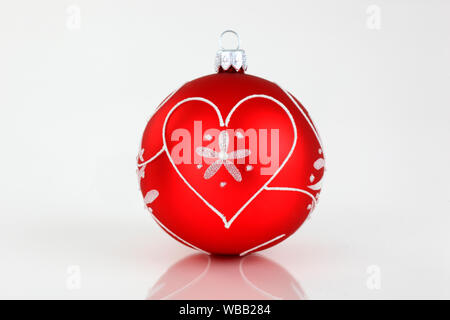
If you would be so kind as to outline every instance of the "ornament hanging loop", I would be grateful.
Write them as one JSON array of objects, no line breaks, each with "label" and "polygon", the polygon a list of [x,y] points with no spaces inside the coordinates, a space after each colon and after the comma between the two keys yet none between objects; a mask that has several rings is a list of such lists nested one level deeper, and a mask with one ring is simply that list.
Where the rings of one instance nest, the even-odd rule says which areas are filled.
[{"label": "ornament hanging loop", "polygon": [[[219,51],[216,52],[215,67],[216,72],[227,71],[227,70],[239,72],[239,71],[243,72],[247,70],[247,60],[246,55],[244,50],[240,49],[240,38],[237,32],[230,30],[225,30],[220,34],[219,39]],[[237,43],[237,47],[234,49],[225,49],[223,46],[222,40],[225,34],[229,34],[227,33],[231,33],[236,36]],[[234,69],[230,69],[231,66]]]},{"label": "ornament hanging loop", "polygon": [[241,43],[240,42],[240,38],[238,34],[238,33],[233,30],[224,30],[219,37],[219,46],[221,50],[228,50],[223,47],[223,43],[222,40],[225,34],[230,33],[235,35],[237,42],[237,47],[233,50],[239,50],[240,48]]}]

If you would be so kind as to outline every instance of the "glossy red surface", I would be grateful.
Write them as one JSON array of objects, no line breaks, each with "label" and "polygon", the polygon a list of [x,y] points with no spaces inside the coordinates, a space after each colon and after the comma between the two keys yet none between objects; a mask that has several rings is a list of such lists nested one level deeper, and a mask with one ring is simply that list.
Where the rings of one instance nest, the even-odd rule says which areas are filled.
[{"label": "glossy red surface", "polygon": [[[141,188],[144,198],[151,190],[158,190],[158,196],[148,206],[159,224],[173,237],[183,243],[210,253],[225,254],[243,254],[267,248],[285,239],[298,229],[313,209],[320,190],[320,181],[324,173],[322,148],[316,130],[303,106],[274,83],[257,77],[241,73],[219,73],[199,78],[187,83],[165,101],[149,121],[143,135],[139,164],[141,171]],[[205,180],[204,175],[210,164],[197,155],[196,149],[201,146],[220,151],[217,134],[220,130],[229,130],[230,143],[227,152],[238,149],[239,138],[233,135],[240,129],[245,130],[253,129],[258,133],[266,131],[269,135],[268,144],[258,135],[258,150],[254,150],[248,136],[244,137],[245,143],[244,148],[251,151],[251,155],[242,159],[244,163],[234,163],[242,178],[239,182],[222,165],[211,178]],[[187,163],[175,164],[174,149],[182,139],[177,136],[177,132],[192,132],[191,146],[178,154],[193,160]],[[271,167],[258,155],[267,147],[273,165],[278,157],[279,170],[270,175],[261,175],[261,169]],[[194,122],[201,123],[202,129],[200,135],[194,135]],[[206,131],[211,129],[213,141],[204,140]],[[278,142],[270,140],[270,133],[275,134],[278,129]],[[278,143],[277,157],[269,151]],[[281,188],[281,190],[268,190],[264,188]],[[251,160],[252,171],[247,170]]]}]

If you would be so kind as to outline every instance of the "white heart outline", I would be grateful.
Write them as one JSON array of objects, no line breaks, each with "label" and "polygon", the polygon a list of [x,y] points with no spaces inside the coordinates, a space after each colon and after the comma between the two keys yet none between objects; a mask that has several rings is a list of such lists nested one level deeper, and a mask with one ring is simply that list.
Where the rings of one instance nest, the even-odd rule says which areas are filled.
[{"label": "white heart outline", "polygon": [[[162,130],[163,149],[166,153],[169,160],[177,173],[183,181],[207,206],[223,220],[225,229],[228,229],[234,221],[242,212],[267,186],[275,178],[285,165],[290,158],[294,150],[297,143],[297,128],[292,115],[285,105],[276,99],[270,96],[262,94],[253,94],[241,99],[231,110],[228,114],[226,120],[224,121],[219,109],[214,103],[207,99],[200,97],[192,97],[183,99],[173,106],[166,116]],[[182,104],[189,101],[201,101],[206,103],[212,107],[216,112],[218,116],[220,125],[222,127],[227,127],[233,113],[243,102],[255,98],[264,98],[274,102],[283,109],[290,119],[294,132],[294,140],[291,148],[286,158],[276,171],[265,183],[232,217],[229,222],[224,215],[207,201],[198,191],[194,189],[180,172],[173,161],[167,147],[165,135],[167,122],[173,112]]]}]

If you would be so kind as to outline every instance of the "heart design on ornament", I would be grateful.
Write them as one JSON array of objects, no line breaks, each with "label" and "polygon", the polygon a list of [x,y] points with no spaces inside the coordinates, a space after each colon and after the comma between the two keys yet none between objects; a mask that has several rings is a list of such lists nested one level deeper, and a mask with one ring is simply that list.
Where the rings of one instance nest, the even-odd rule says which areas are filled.
[{"label": "heart design on ornament", "polygon": [[[236,219],[253,200],[259,195],[280,172],[292,155],[297,142],[297,128],[292,115],[285,105],[271,96],[260,94],[246,96],[233,106],[224,119],[220,109],[211,101],[201,97],[193,97],[184,99],[173,106],[166,116],[162,130],[163,148],[176,172],[183,181],[223,222],[225,228],[229,228]],[[228,139],[243,139],[241,131],[248,132],[249,128],[258,132],[272,133],[276,131],[277,143],[277,165],[271,174],[261,174],[267,164],[259,159],[257,163],[239,162],[244,159],[248,161],[251,155],[261,155],[262,150],[247,150],[247,148],[233,148]],[[209,147],[203,146],[204,138],[194,142],[193,146],[182,152],[184,157],[199,156],[205,160],[212,160],[204,166],[197,163],[181,163],[175,159],[171,153],[179,142],[181,136],[178,132],[194,133],[194,141],[196,130],[195,123],[201,123],[206,130],[217,130],[219,146],[216,151]],[[265,152],[270,153],[268,146],[274,144],[272,136],[262,139],[259,134],[258,143],[265,142]],[[228,129],[240,133],[233,137],[228,137]],[[232,165],[231,161],[238,161]]]}]

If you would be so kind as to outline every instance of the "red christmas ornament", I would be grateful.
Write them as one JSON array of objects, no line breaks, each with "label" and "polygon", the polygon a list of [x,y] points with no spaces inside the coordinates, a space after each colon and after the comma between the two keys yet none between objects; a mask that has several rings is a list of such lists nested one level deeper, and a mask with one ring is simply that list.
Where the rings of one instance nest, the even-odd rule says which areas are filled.
[{"label": "red christmas ornament", "polygon": [[319,196],[324,169],[324,154],[317,131],[305,108],[291,94],[272,82],[243,73],[247,69],[245,52],[239,48],[232,50],[221,49],[216,56],[216,73],[190,81],[169,95],[160,105],[145,129],[138,158],[138,175],[146,206],[157,223],[175,239],[190,247],[208,253],[242,255],[268,248],[287,238],[299,228],[314,208]]}]

